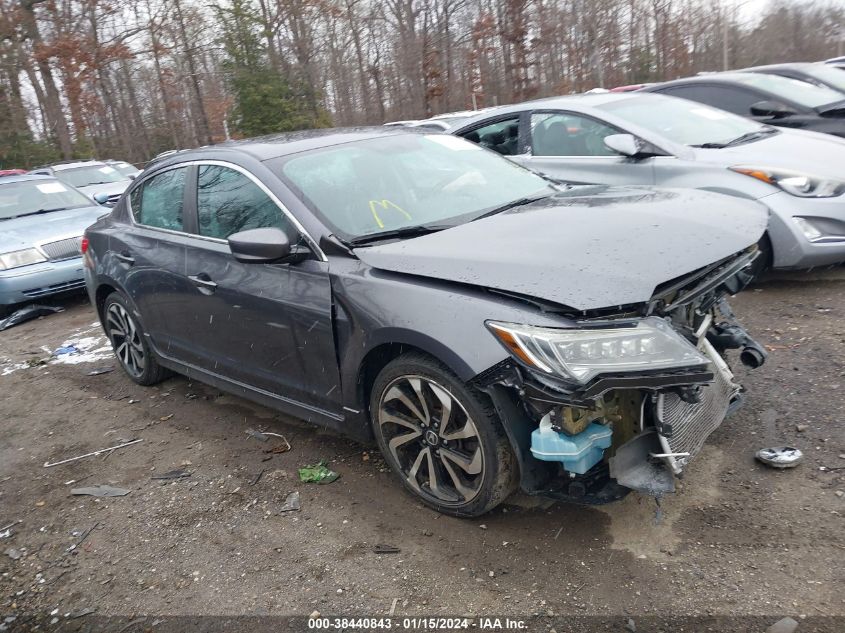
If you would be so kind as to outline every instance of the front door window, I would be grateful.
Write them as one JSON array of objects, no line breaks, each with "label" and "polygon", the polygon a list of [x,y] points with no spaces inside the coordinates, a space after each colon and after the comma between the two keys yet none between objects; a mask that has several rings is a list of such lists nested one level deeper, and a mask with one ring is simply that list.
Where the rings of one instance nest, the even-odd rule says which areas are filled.
[{"label": "front door window", "polygon": [[606,147],[604,140],[607,136],[619,134],[620,130],[591,118],[569,113],[536,113],[531,116],[532,155],[537,156],[617,156],[615,152]]}]

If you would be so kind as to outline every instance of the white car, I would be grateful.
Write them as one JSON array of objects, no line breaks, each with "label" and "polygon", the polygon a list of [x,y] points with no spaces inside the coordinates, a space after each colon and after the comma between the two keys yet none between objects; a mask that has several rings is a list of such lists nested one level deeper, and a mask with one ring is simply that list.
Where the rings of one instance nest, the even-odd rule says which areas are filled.
[{"label": "white car", "polygon": [[470,120],[450,132],[499,153],[524,166],[570,184],[643,185],[663,187],[700,189],[758,201],[771,210],[768,231],[759,245],[764,255],[758,259],[757,268],[802,269],[845,262],[845,140],[832,135],[769,126],[692,101],[651,93],[629,92],[550,98],[498,108]]},{"label": "white car", "polygon": [[74,187],[101,205],[114,206],[122,194],[132,181],[129,177],[123,174],[112,166],[104,162],[91,160],[84,160],[59,163],[34,169],[29,173],[36,174],[50,175]]}]

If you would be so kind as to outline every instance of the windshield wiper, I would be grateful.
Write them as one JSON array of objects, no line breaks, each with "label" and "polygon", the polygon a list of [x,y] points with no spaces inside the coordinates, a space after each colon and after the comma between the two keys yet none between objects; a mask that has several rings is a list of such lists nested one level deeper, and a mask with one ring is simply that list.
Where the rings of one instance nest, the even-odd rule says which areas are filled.
[{"label": "windshield wiper", "polygon": [[744,134],[728,142],[725,146],[728,147],[740,145],[777,132],[774,128],[770,127],[765,128]]},{"label": "windshield wiper", "polygon": [[83,185],[81,186],[91,186],[96,185],[111,184],[115,181],[100,181],[96,182],[90,182]]},{"label": "windshield wiper", "polygon": [[738,137],[726,142],[711,142],[691,146],[697,148],[718,149],[731,147],[749,142],[777,132],[776,128],[770,127],[766,127],[761,129],[746,133]]},{"label": "windshield wiper", "polygon": [[7,219],[10,219],[24,217],[33,215],[44,214],[57,211],[61,211],[67,209],[64,207],[59,207],[61,208],[42,209],[13,216]]},{"label": "windshield wiper", "polygon": [[471,221],[475,221],[498,214],[517,207],[526,205],[548,197],[554,194],[544,194],[539,196],[525,197],[514,200],[489,210],[478,216],[474,217]]},{"label": "windshield wiper", "polygon": [[418,225],[416,226],[407,227],[361,236],[350,240],[346,243],[354,247],[385,240],[392,239],[401,239],[421,236],[442,230],[453,227],[450,225]]}]

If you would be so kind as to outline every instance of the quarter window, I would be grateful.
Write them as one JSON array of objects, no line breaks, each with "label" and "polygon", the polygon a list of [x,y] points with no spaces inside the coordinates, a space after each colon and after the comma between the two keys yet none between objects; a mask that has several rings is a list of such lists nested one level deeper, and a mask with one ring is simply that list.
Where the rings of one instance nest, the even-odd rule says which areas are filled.
[{"label": "quarter window", "polygon": [[238,171],[226,167],[214,165],[207,165],[199,167],[197,199],[199,234],[208,237],[223,239],[241,231],[258,228],[281,228],[293,240],[295,231],[276,203],[258,186],[250,179]]},{"label": "quarter window", "polygon": [[187,168],[177,168],[166,171],[147,180],[133,190],[130,195],[131,209],[136,222],[143,225],[177,231],[183,231],[183,202],[184,190]]},{"label": "quarter window", "polygon": [[617,156],[617,154],[605,146],[604,139],[608,136],[621,133],[620,130],[590,118],[568,113],[540,113],[531,115],[532,152],[533,156]]}]

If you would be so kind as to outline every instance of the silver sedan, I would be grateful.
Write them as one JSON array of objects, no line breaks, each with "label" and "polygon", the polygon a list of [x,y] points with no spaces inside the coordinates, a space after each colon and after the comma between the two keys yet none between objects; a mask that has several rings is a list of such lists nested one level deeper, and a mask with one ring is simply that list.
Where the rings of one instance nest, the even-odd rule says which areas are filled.
[{"label": "silver sedan", "polygon": [[767,233],[760,243],[766,257],[761,263],[779,269],[800,269],[845,262],[845,140],[828,135],[771,127],[698,103],[662,95],[639,93],[615,93],[552,98],[497,108],[472,119],[451,132],[503,154],[514,161],[558,180],[576,184],[652,185],[701,189],[759,201],[772,210]]}]

